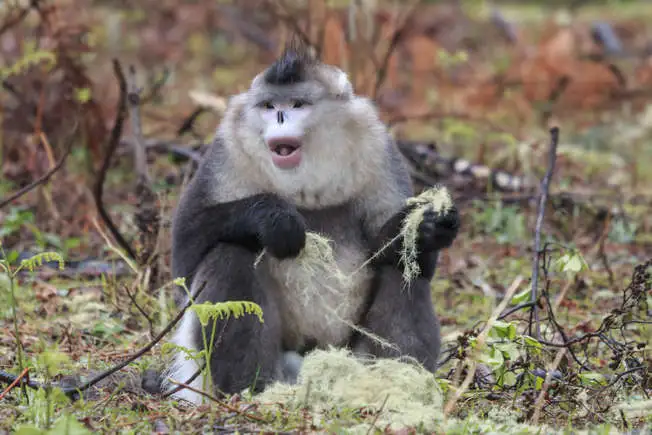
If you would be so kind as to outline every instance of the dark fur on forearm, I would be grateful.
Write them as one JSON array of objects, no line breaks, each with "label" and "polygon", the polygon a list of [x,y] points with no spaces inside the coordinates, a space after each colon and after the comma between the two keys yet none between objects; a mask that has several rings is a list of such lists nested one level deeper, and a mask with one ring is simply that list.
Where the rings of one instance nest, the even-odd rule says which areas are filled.
[{"label": "dark fur on forearm", "polygon": [[[420,269],[419,277],[431,279],[434,275],[439,250],[449,247],[455,238],[459,228],[459,218],[457,210],[454,208],[445,214],[438,213],[431,210],[425,212],[423,222],[419,225],[418,232],[417,245],[418,255],[416,259]],[[403,270],[405,266],[401,258],[401,252],[404,240],[402,236],[398,237],[405,219],[416,206],[410,205],[405,207],[386,222],[381,229],[373,244],[374,251],[376,255],[372,262],[374,266],[379,267],[385,265],[391,265]]]},{"label": "dark fur on forearm", "polygon": [[179,268],[175,267],[175,273],[182,272],[186,278],[194,272],[202,258],[219,243],[229,243],[238,245],[254,252],[258,252],[267,247],[272,255],[282,258],[296,254],[305,242],[305,225],[301,217],[293,206],[275,194],[263,193],[242,199],[205,206],[184,212],[178,219],[182,224],[175,227],[175,258],[183,258],[183,266]]}]

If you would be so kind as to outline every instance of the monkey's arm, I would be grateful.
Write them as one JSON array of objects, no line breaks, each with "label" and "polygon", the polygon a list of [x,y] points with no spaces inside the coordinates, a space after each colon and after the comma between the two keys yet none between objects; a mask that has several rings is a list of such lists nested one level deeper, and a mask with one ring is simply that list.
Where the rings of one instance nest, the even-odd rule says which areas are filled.
[{"label": "monkey's arm", "polygon": [[[460,224],[458,210],[454,207],[445,213],[437,212],[431,208],[426,209],[423,215],[423,219],[417,229],[418,233],[416,242],[418,255],[417,260],[421,272],[419,276],[431,277],[434,273],[438,252],[442,249],[448,248],[453,242],[457,235]],[[400,233],[405,219],[415,206],[405,206],[398,212],[391,216],[380,229],[377,236],[372,239],[372,255],[376,255],[371,262],[376,265],[393,265],[402,270],[404,265],[400,255],[403,248],[404,238]]]},{"label": "monkey's arm", "polygon": [[302,217],[292,205],[276,195],[264,193],[233,201],[203,205],[196,197],[194,201],[185,201],[186,205],[194,203],[195,207],[181,206],[175,219],[174,232],[174,258],[178,260],[174,268],[175,276],[187,276],[192,274],[203,257],[219,243],[230,243],[240,245],[256,253],[264,248],[268,249],[270,254],[278,258],[285,258],[297,255],[305,245],[305,223]]}]

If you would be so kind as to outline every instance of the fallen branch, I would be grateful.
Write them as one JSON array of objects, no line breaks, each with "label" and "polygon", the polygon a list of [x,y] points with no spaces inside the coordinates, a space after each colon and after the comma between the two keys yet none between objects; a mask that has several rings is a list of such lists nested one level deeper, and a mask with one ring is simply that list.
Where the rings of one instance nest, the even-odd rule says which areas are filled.
[{"label": "fallen branch", "polygon": [[379,92],[385,80],[387,73],[391,57],[395,50],[399,42],[404,35],[408,25],[421,4],[423,0],[417,0],[412,4],[410,5],[403,21],[393,33],[388,47],[377,71],[375,84],[372,96],[372,100],[376,100]]},{"label": "fallen branch", "polygon": [[[200,295],[207,283],[204,281],[192,298],[190,298],[174,319],[173,318],[162,331],[145,346],[136,352],[126,357],[124,361],[99,374],[80,386],[62,388],[63,393],[72,400],[77,400],[80,394],[100,382],[106,378],[122,369],[148,352],[162,340],[177,324],[182,318],[187,309],[192,305],[193,299]],[[46,385],[33,381],[26,382],[18,380],[21,385],[23,384],[32,389],[51,389],[53,385]],[[7,383],[14,383],[19,377],[0,371],[0,382]]]},{"label": "fallen branch", "polygon": [[114,73],[118,81],[120,89],[120,94],[117,109],[116,118],[107,144],[105,157],[98,174],[94,188],[93,195],[98,212],[104,223],[123,250],[133,259],[137,258],[131,246],[122,235],[104,207],[103,202],[103,189],[104,183],[110,164],[111,159],[120,141],[127,109],[126,103],[127,91],[127,84],[117,59],[113,59],[113,65]]},{"label": "fallen branch", "polygon": [[16,387],[21,380],[24,379],[28,372],[29,371],[29,367],[27,367],[23,369],[23,370],[0,395],[0,400],[4,399],[4,398],[12,389]]},{"label": "fallen branch", "polygon": [[[500,313],[504,310],[521,283],[523,278],[518,275],[506,292],[503,299],[493,313],[476,339],[475,348],[474,352],[478,352],[482,350],[489,333],[491,329],[497,320]],[[446,404],[444,408],[444,416],[447,416],[451,413],[457,402],[467,390],[474,378],[477,366],[473,355],[466,360],[467,372],[466,377]]]},{"label": "fallen branch", "polygon": [[212,401],[217,404],[221,407],[229,411],[237,414],[254,421],[259,422],[267,423],[267,420],[261,417],[251,414],[245,412],[233,406],[221,401],[217,398],[208,393],[178,381],[170,379],[170,383],[171,382],[181,387],[201,395]]},{"label": "fallen branch", "polygon": [[535,338],[540,340],[540,328],[537,309],[539,264],[541,247],[541,233],[546,203],[548,196],[550,183],[555,166],[557,149],[559,136],[559,127],[554,127],[550,129],[551,140],[548,167],[542,182],[535,231],[535,239],[532,272],[532,283],[530,301],[533,305],[531,307],[529,326],[529,334],[532,335],[532,324],[536,323],[536,333]]},{"label": "fallen branch", "polygon": [[76,132],[79,123],[75,119],[75,125],[62,154],[54,166],[46,173],[36,180],[12,194],[7,198],[0,201],[0,209],[42,184],[47,182],[63,165],[71,151],[73,147]]},{"label": "fallen branch", "polygon": [[[135,216],[135,221],[140,233],[141,250],[138,261],[141,265],[145,265],[155,258],[156,246],[159,234],[160,224],[160,216],[157,202],[158,198],[152,186],[152,182],[147,168],[146,147],[142,132],[140,113],[140,91],[136,85],[135,69],[132,65],[129,70],[130,79],[127,85],[127,101],[133,135],[134,166],[137,177],[136,186],[136,195],[138,199],[137,210]],[[157,280],[155,270],[152,279]],[[117,68],[121,68],[118,62]]]}]

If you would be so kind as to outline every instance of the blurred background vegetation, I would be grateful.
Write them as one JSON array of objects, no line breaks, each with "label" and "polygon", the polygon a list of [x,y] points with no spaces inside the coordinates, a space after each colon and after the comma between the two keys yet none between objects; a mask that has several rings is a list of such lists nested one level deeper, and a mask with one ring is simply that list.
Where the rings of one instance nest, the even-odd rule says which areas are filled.
[{"label": "blurred background vegetation", "polygon": [[[459,158],[534,180],[535,191],[549,161],[549,127],[560,126],[561,134],[543,239],[559,246],[560,269],[541,280],[559,321],[547,340],[559,338],[558,326],[571,335],[595,331],[612,310],[623,309],[623,295],[636,265],[645,263],[652,251],[652,144],[652,1],[323,0],[3,0],[0,7],[0,238],[8,259],[17,260],[47,249],[62,253],[70,270],[63,281],[52,271],[21,281],[23,316],[19,322],[27,355],[35,355],[64,336],[72,359],[81,364],[80,354],[91,352],[106,363],[145,339],[147,330],[168,320],[167,303],[148,287],[134,299],[120,278],[135,279],[115,250],[116,241],[99,212],[97,186],[102,184],[101,204],[136,253],[146,246],[138,214],[143,202],[137,183],[137,138],[141,137],[162,226],[156,246],[158,284],[169,279],[169,220],[179,192],[218,124],[229,95],[244,90],[255,75],[277,56],[293,34],[311,43],[323,59],[348,71],[357,92],[373,98],[395,137],[409,145],[433,143],[440,156]],[[537,195],[527,191],[494,197],[490,183],[474,182],[431,168],[428,177],[450,185],[464,217],[463,231],[455,245],[443,255],[433,291],[444,328],[445,342],[455,344],[449,364],[460,364],[478,326],[491,313],[516,276],[530,274]],[[578,397],[580,378],[568,376],[547,404],[544,419],[555,424],[611,423],[622,429],[645,419],[623,421],[613,404],[625,398],[650,398],[650,329],[642,321],[623,347],[607,339],[584,351],[592,369],[623,373],[621,362],[631,355],[641,369],[619,379],[629,382],[626,389],[602,390],[604,401]],[[535,399],[501,384],[483,391],[480,384],[458,415],[462,417],[494,400],[521,413],[520,422],[530,419]],[[141,88],[140,121],[135,124],[120,104],[121,89],[113,60],[118,60],[129,81]],[[0,337],[0,367],[16,372],[15,337]],[[650,289],[647,281],[636,309],[649,317]],[[500,378],[513,367],[493,355],[493,373]],[[140,424],[137,417],[117,414],[126,428]],[[63,162],[47,181],[29,190],[30,184],[47,174]],[[2,318],[7,327],[16,313],[5,311]],[[577,374],[569,357],[564,373]],[[553,360],[553,346],[541,361]],[[632,351],[636,339],[647,344]],[[441,375],[451,381],[453,368]],[[21,418],[14,408],[9,421]],[[57,319],[55,329],[43,319]],[[123,130],[114,126],[123,117]],[[145,319],[142,311],[156,313]]]}]

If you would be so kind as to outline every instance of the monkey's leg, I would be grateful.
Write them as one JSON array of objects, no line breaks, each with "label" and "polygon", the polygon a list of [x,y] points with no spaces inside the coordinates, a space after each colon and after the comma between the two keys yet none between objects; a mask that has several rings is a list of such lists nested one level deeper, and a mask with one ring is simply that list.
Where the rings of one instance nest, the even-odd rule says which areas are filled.
[{"label": "monkey's leg", "polygon": [[380,357],[396,358],[402,356],[413,357],[433,373],[436,369],[441,346],[440,325],[433,307],[428,276],[415,278],[403,291],[404,285],[402,273],[397,267],[385,266],[378,269],[374,286],[375,294],[370,306],[360,325],[363,328],[393,344],[397,349],[386,347],[366,335],[356,334],[352,343],[353,352],[370,354]]},{"label": "monkey's leg", "polygon": [[[252,386],[257,392],[269,383],[280,378],[283,365],[281,320],[277,304],[267,289],[262,286],[254,266],[255,254],[247,249],[236,245],[222,243],[210,252],[202,263],[194,280],[195,285],[199,286],[206,280],[206,287],[195,302],[253,301],[262,308],[264,324],[253,314],[246,314],[238,318],[231,316],[209,322],[203,330],[195,318],[193,329],[187,331],[187,338],[196,349],[204,349],[204,342],[208,345],[210,356],[209,365],[215,394],[223,393],[234,394]],[[187,323],[184,318],[183,327]],[[178,370],[187,372],[191,370]]]}]

